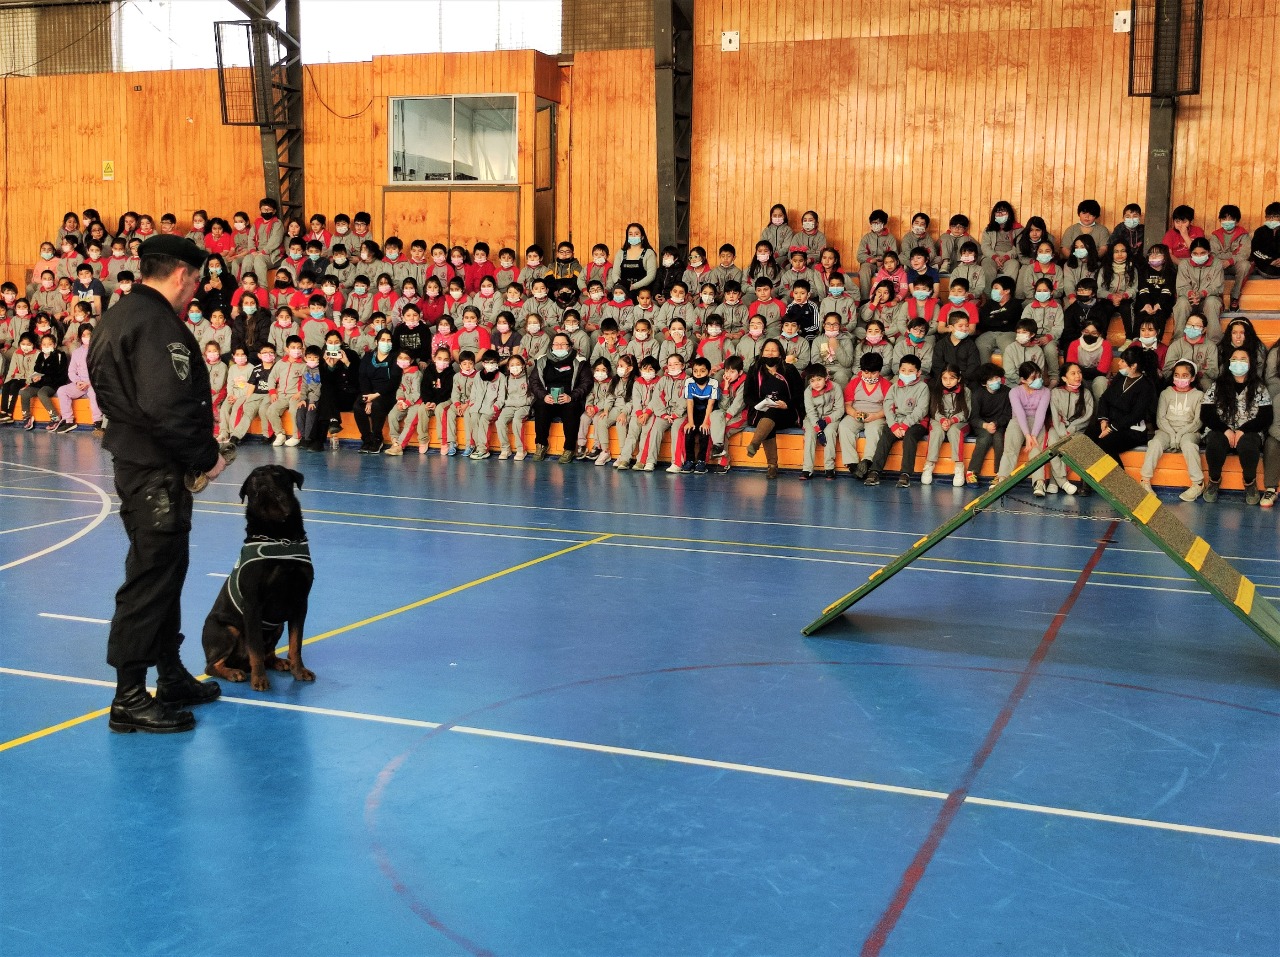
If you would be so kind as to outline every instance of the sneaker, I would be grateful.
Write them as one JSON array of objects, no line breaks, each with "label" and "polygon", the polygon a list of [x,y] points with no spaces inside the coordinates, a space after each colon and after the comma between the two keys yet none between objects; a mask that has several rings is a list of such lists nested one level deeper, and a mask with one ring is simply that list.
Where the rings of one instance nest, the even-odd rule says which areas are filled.
[{"label": "sneaker", "polygon": [[56,417],[51,419],[46,426],[46,431],[52,433],[58,431],[61,424],[61,419]]},{"label": "sneaker", "polygon": [[93,423],[93,435],[96,437],[102,437],[104,434],[104,426],[102,420],[97,422]]},{"label": "sneaker", "polygon": [[1154,494],[1154,489],[1149,478],[1144,478],[1140,479],[1140,484],[1143,489],[1150,494]]},{"label": "sneaker", "polygon": [[544,461],[547,457],[547,447],[544,445],[536,445],[533,457],[534,460],[539,462]]},{"label": "sneaker", "polygon": [[272,442],[273,447],[280,447],[284,446],[286,442],[286,437],[282,434],[277,434]]},{"label": "sneaker", "polygon": [[491,453],[489,449],[485,448],[486,449],[479,449],[473,452],[469,457],[472,461],[477,461],[486,459],[490,457]]},{"label": "sneaker", "polygon": [[446,448],[441,450],[442,454],[448,456],[456,456],[458,449],[456,442],[449,442]]},{"label": "sneaker", "polygon": [[56,430],[57,434],[65,434],[76,431],[77,426],[74,420],[63,420]]},{"label": "sneaker", "polygon": [[989,487],[993,488],[1006,481],[1008,476],[997,475],[991,480]]},{"label": "sneaker", "polygon": [[719,445],[713,445],[710,453],[713,458],[719,458],[724,456],[725,452],[724,446]]},{"label": "sneaker", "polygon": [[393,444],[385,450],[383,454],[390,456],[401,456],[404,454],[403,449],[399,444]]},{"label": "sneaker", "polygon": [[620,458],[613,463],[616,470],[625,470],[629,468],[629,462],[624,459]]},{"label": "sneaker", "polygon": [[427,443],[423,442],[418,447],[418,454],[421,456],[426,456],[429,452],[429,447]]},{"label": "sneaker", "polygon": [[655,471],[655,464],[651,463],[647,463],[642,466],[637,465],[635,468],[646,472],[651,472]]},{"label": "sneaker", "polygon": [[594,460],[594,464],[597,466],[602,466],[606,465],[612,460],[608,450],[601,450]]},{"label": "sneaker", "polygon": [[1202,493],[1204,501],[1211,504],[1217,502],[1219,497],[1220,483],[1210,480],[1205,482]]},{"label": "sneaker", "polygon": [[973,471],[968,471],[964,473],[964,483],[969,486],[974,487],[978,486],[978,476]]},{"label": "sneaker", "polygon": [[1056,481],[1049,481],[1047,485],[1047,492],[1051,495],[1059,493],[1059,487]]},{"label": "sneaker", "polygon": [[728,467],[717,462],[707,465],[706,470],[709,474],[716,475],[721,475],[725,474],[729,471]]},{"label": "sneaker", "polygon": [[966,483],[966,473],[961,469],[956,469],[953,475],[952,487],[964,487]]},{"label": "sneaker", "polygon": [[527,457],[527,453],[523,450],[520,450],[515,453],[513,457],[514,461],[522,461]]},{"label": "sneaker", "polygon": [[921,485],[930,485],[933,483],[934,469],[935,468],[931,465],[925,467],[920,478]]},{"label": "sneaker", "polygon": [[779,470],[777,466],[773,465],[769,465],[766,469],[766,479],[771,480],[775,480],[778,476]]},{"label": "sneaker", "polygon": [[295,447],[301,444],[301,440],[298,436],[294,436],[289,438],[283,443],[287,447]]},{"label": "sneaker", "polygon": [[0,424],[8,424],[13,422],[14,420],[12,415],[4,413],[0,413]]},{"label": "sneaker", "polygon": [[34,417],[29,416],[25,419],[22,427],[24,431],[34,431],[35,423]]},{"label": "sneaker", "polygon": [[871,463],[870,460],[862,460],[857,466],[852,469],[854,478],[858,480],[865,480],[869,475]]},{"label": "sneaker", "polygon": [[558,459],[560,464],[570,464],[574,459],[574,452],[571,450],[566,448],[561,454]]},{"label": "sneaker", "polygon": [[686,471],[692,472],[692,463],[688,463],[688,469],[673,463],[667,467],[665,471],[669,473],[680,474]]},{"label": "sneaker", "polygon": [[868,471],[863,480],[863,484],[866,486],[878,486],[880,483],[879,471],[871,470],[873,471]]},{"label": "sneaker", "polygon": [[1244,489],[1245,504],[1251,506],[1260,505],[1261,493],[1256,482],[1251,483],[1246,483]]},{"label": "sneaker", "polygon": [[509,450],[504,449],[500,451],[500,453],[498,457],[500,461],[510,459],[513,453]]},{"label": "sneaker", "polygon": [[1033,483],[1033,495],[1036,497],[1046,497],[1046,488],[1044,480],[1035,480]]},{"label": "sneaker", "polygon": [[912,475],[908,472],[902,472],[897,483],[897,488],[910,488],[912,481]]},{"label": "sneaker", "polygon": [[691,473],[694,471],[695,463],[693,460],[688,460],[680,467],[680,471],[687,473]]},{"label": "sneaker", "polygon": [[1269,489],[1262,493],[1259,504],[1261,508],[1268,509],[1274,506],[1277,495],[1277,489]]},{"label": "sneaker", "polygon": [[[1179,495],[1180,500],[1184,502],[1194,502],[1204,493],[1204,484],[1196,483],[1191,485]],[[1264,496],[1263,507],[1271,507],[1266,502],[1266,496]],[[1267,493],[1272,496],[1272,501],[1274,501],[1274,492]]]},{"label": "sneaker", "polygon": [[708,470],[707,462],[699,461],[694,465],[694,472],[697,474],[706,474]]},{"label": "sneaker", "polygon": [[802,471],[799,477],[800,481],[810,481],[813,477],[813,473],[809,471]]},{"label": "sneaker", "polygon": [[575,461],[585,461],[589,456],[585,446],[580,446],[576,449],[573,457]]},{"label": "sneaker", "polygon": [[1077,485],[1069,481],[1064,481],[1061,486],[1062,491],[1069,496],[1075,496],[1079,490]]}]

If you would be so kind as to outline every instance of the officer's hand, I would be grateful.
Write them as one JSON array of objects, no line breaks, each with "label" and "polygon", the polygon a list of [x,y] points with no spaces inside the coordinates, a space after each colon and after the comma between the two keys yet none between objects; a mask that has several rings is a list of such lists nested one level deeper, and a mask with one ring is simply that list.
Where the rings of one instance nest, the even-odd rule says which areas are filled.
[{"label": "officer's hand", "polygon": [[225,469],[228,463],[223,455],[219,454],[217,462],[213,468],[206,473],[210,480],[216,479]]}]

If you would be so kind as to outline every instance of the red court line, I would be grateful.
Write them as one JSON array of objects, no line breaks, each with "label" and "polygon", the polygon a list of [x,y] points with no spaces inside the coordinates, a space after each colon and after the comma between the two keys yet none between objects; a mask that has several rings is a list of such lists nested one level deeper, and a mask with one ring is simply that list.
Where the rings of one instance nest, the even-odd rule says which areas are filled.
[{"label": "red court line", "polygon": [[862,957],[878,957],[967,796],[977,776],[990,756],[1049,651],[1066,619],[1119,526],[1118,520],[1111,523],[1078,577],[1072,589],[1057,612],[979,748],[975,753],[958,787],[949,794],[928,834],[906,870],[888,906],[864,942],[861,952]]}]

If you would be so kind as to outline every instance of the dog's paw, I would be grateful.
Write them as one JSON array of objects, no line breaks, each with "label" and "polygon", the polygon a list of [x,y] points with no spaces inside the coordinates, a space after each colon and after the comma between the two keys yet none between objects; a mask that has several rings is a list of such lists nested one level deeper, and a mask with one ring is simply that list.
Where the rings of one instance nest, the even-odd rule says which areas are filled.
[{"label": "dog's paw", "polygon": [[270,682],[264,673],[263,675],[251,677],[251,686],[254,691],[264,692],[270,690]]},{"label": "dog's paw", "polygon": [[316,677],[314,672],[307,668],[303,667],[299,667],[291,670],[292,676],[294,680],[308,682],[314,681]]},{"label": "dog's paw", "polygon": [[291,664],[288,658],[273,657],[267,660],[266,664],[270,669],[280,672],[291,671]]}]

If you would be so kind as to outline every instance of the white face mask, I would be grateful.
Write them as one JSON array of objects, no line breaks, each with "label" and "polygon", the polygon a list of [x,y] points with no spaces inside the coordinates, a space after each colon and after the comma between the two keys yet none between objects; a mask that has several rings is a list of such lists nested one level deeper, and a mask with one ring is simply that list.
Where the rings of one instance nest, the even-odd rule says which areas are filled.
[{"label": "white face mask", "polygon": [[644,331],[639,331],[639,330],[635,332],[634,337],[636,341],[641,342],[646,341],[649,337],[649,333]]},{"label": "white face mask", "polygon": [[715,295],[712,293],[702,293],[701,296],[702,302],[707,305],[714,304],[715,300]]},{"label": "white face mask", "polygon": [[664,256],[662,260],[662,265],[665,267],[670,267],[674,265],[674,258],[670,256]]},{"label": "white face mask", "polygon": [[604,382],[608,380],[609,374],[603,370],[597,370],[594,374],[595,381],[600,382]]},{"label": "white face mask", "polygon": [[1030,342],[1031,338],[1030,334],[1023,332],[1016,334],[1016,341],[1020,344],[1024,345]]},{"label": "white face mask", "polygon": [[903,385],[912,385],[918,378],[917,374],[913,372],[901,372],[899,378]]},{"label": "white face mask", "polygon": [[757,260],[762,263],[766,263],[770,260],[770,256],[768,252],[762,252],[757,252],[756,256]]}]

